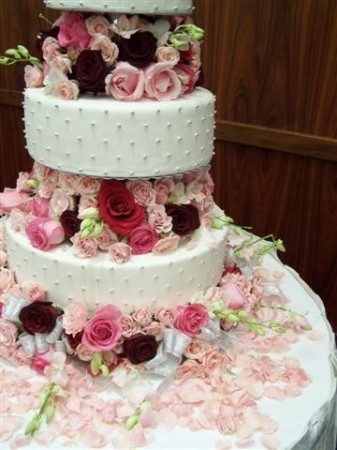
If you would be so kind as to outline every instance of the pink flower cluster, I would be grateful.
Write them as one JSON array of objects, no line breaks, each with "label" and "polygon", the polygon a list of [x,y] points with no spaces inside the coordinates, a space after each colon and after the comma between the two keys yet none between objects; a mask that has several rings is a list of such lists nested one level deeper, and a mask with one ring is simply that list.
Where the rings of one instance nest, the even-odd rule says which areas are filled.
[{"label": "pink flower cluster", "polygon": [[[117,100],[126,101],[136,101],[143,98],[148,98],[160,101],[170,101],[193,91],[197,83],[200,83],[201,64],[200,55],[200,43],[203,33],[201,28],[194,32],[184,25],[193,26],[191,17],[159,17],[154,22],[138,15],[130,16],[121,15],[110,22],[106,16],[101,14],[85,15],[79,12],[66,12],[61,15],[50,30],[39,33],[38,40],[42,62],[40,66],[25,66],[25,85],[32,88],[46,86],[46,93],[68,100],[76,99],[80,92],[103,92]],[[90,66],[90,72],[85,69]]]},{"label": "pink flower cluster", "polygon": [[21,173],[18,179],[16,189],[6,189],[0,196],[0,213],[9,216],[11,225],[14,230],[26,233],[33,247],[46,251],[65,242],[71,243],[75,255],[81,258],[93,257],[99,252],[105,252],[115,261],[120,264],[126,262],[131,256],[152,252],[158,256],[174,251],[182,239],[186,240],[201,225],[210,226],[213,203],[212,195],[214,187],[208,168],[200,169],[184,175],[163,177],[158,179],[126,181],[106,180],[56,171],[35,162],[31,173]]}]

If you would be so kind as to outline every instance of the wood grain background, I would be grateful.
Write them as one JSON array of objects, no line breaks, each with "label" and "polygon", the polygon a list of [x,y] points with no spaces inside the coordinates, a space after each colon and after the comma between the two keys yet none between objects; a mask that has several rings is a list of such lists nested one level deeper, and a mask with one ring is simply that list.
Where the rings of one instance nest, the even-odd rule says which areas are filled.
[{"label": "wood grain background", "polygon": [[[203,47],[203,62],[206,87],[213,91],[217,97],[216,152],[213,162],[213,173],[216,184],[216,200],[238,224],[251,226],[256,234],[263,236],[271,233],[284,240],[288,252],[279,256],[285,263],[293,267],[321,298],[325,304],[330,322],[337,332],[337,70],[337,0],[195,0],[195,22],[207,31]],[[22,66],[0,69],[0,145],[1,189],[5,186],[14,186],[18,171],[29,169],[31,161],[25,149],[21,109],[23,83]],[[41,0],[1,0],[0,35],[0,52],[23,42],[33,53],[36,31],[48,27],[38,16],[41,12],[51,20],[58,16],[57,12],[45,9]]]}]

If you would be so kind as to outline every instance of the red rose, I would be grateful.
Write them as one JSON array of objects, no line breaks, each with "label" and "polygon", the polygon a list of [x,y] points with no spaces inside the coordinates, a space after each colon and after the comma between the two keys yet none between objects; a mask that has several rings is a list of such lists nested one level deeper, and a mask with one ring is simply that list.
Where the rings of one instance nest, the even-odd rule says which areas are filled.
[{"label": "red rose", "polygon": [[78,57],[74,68],[75,78],[79,83],[79,87],[81,92],[92,92],[96,93],[100,92],[105,91],[105,78],[108,74],[108,70],[100,51],[86,49],[81,52]]},{"label": "red rose", "polygon": [[199,211],[194,205],[188,204],[184,205],[168,204],[166,207],[166,214],[172,217],[172,231],[176,234],[180,236],[184,236],[194,231],[200,227]]},{"label": "red rose", "polygon": [[65,335],[67,339],[68,343],[73,350],[76,350],[77,346],[81,343],[83,334],[83,331],[76,333],[74,336],[70,334],[65,334]]},{"label": "red rose", "polygon": [[54,329],[58,315],[58,312],[56,308],[52,306],[51,302],[40,302],[36,301],[22,308],[19,314],[19,318],[25,331],[30,334],[41,333],[49,333]]},{"label": "red rose", "polygon": [[154,335],[146,335],[141,333],[137,333],[124,341],[123,344],[123,348],[124,356],[129,359],[132,364],[139,364],[143,362],[148,361],[152,359],[156,356],[157,352],[158,344]]},{"label": "red rose", "polygon": [[65,210],[61,215],[60,217],[60,221],[65,233],[65,238],[69,240],[72,237],[80,230],[80,225],[81,221],[77,216],[78,213],[74,211],[69,210]]},{"label": "red rose", "polygon": [[130,234],[132,230],[142,223],[144,222],[144,214],[142,208],[136,203],[133,195],[125,186],[122,181],[112,180],[104,180],[100,188],[98,195],[98,207],[100,215],[104,221],[108,224],[111,229],[118,234],[126,236]]},{"label": "red rose", "polygon": [[118,61],[125,61],[134,66],[138,68],[143,68],[155,61],[155,55],[157,48],[157,41],[154,35],[150,32],[146,31],[147,32],[138,32],[133,34],[127,39],[118,37],[116,42],[119,48],[119,52]]}]

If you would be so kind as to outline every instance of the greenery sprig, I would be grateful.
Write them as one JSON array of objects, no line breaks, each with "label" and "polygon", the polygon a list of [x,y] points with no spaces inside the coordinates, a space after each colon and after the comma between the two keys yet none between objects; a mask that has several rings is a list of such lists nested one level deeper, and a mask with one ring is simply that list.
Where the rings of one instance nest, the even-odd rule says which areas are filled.
[{"label": "greenery sprig", "polygon": [[39,58],[31,55],[30,54],[27,48],[22,45],[18,45],[16,48],[12,48],[8,49],[4,52],[4,55],[0,55],[0,65],[9,66],[20,62],[22,63],[24,62],[39,66],[42,64]]}]

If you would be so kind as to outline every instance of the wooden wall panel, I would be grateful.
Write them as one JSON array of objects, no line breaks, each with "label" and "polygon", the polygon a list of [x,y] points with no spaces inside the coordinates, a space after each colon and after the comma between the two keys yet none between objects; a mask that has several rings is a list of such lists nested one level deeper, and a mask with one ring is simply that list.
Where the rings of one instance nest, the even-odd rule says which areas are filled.
[{"label": "wooden wall panel", "polygon": [[[213,162],[213,170],[216,186],[216,200],[238,224],[251,226],[256,234],[263,235],[271,233],[284,240],[288,252],[280,256],[284,262],[295,268],[322,298],[327,308],[328,317],[337,332],[337,76],[337,0],[195,0],[195,21],[206,30],[203,54],[205,85],[215,93],[217,100],[216,153]],[[14,186],[18,171],[27,169],[31,163],[24,146],[21,116],[22,86],[22,66],[0,69],[0,186]],[[38,17],[41,12],[51,20],[58,16],[57,12],[45,9],[42,0],[1,0],[0,33],[0,52],[23,42],[33,53],[36,31],[45,28],[45,23]]]}]

